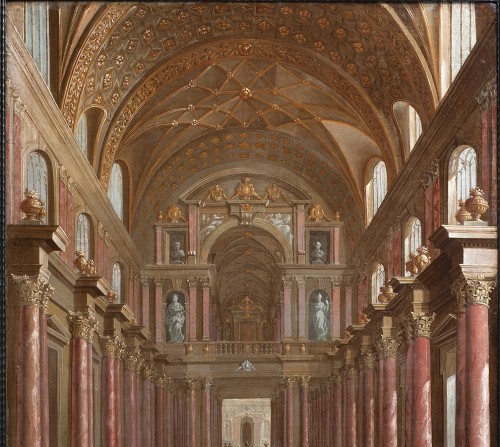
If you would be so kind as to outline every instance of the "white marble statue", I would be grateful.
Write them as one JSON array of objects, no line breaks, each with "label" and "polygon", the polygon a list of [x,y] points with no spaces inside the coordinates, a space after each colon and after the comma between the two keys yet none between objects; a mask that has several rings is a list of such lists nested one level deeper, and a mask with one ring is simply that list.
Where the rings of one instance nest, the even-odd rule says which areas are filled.
[{"label": "white marble statue", "polygon": [[169,342],[183,342],[185,337],[183,332],[184,328],[185,318],[185,310],[183,305],[178,302],[178,294],[173,294],[172,298],[172,302],[168,305],[167,310],[167,314],[166,318],[169,336]]},{"label": "white marble statue", "polygon": [[290,227],[291,215],[289,214],[274,213],[276,214],[270,214],[266,216],[266,220],[268,221],[278,228],[286,237],[290,244],[292,244],[292,240],[293,236]]},{"label": "white marble statue", "polygon": [[323,299],[321,293],[317,292],[312,299],[310,306],[309,322],[310,334],[310,338],[313,340],[327,340],[329,329],[329,321],[328,317],[329,311],[329,302],[327,298]]}]

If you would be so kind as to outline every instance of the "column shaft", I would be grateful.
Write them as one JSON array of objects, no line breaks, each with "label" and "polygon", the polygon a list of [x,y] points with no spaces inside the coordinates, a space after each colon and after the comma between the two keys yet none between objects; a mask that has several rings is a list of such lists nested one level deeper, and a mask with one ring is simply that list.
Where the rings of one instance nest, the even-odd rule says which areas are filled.
[{"label": "column shaft", "polygon": [[187,397],[187,415],[188,419],[187,424],[187,437],[188,445],[192,446],[196,446],[196,414],[195,393],[195,389],[189,389]]},{"label": "column shaft", "polygon": [[136,372],[128,369],[125,372],[125,399],[126,403],[125,408],[125,434],[124,438],[125,442],[125,447],[134,447],[138,445],[138,432],[137,434],[138,426],[138,408],[139,404],[138,395],[138,377]]},{"label": "column shaft", "polygon": [[355,381],[355,377],[347,377],[345,381],[346,393],[346,409],[345,434],[346,438],[345,447],[357,447],[357,439],[356,416],[356,404]]},{"label": "column shaft", "polygon": [[431,379],[430,338],[419,336],[414,339],[414,364],[419,366],[414,368],[413,377],[414,382],[413,397],[413,415],[412,446],[419,447],[432,447],[431,397]]},{"label": "column shaft", "polygon": [[192,280],[192,285],[190,281],[189,290],[189,341],[197,341],[197,317],[196,319],[197,311],[197,291],[196,282]]},{"label": "column shaft", "polygon": [[286,409],[287,431],[287,447],[294,447],[294,438],[293,415],[293,389],[291,385],[286,387]]},{"label": "column shaft", "polygon": [[384,410],[383,412],[384,404],[384,360],[381,356],[378,361],[377,387],[377,446],[383,446],[384,438]]},{"label": "column shaft", "polygon": [[466,319],[465,312],[463,311],[457,313],[457,325],[456,348],[456,410],[455,433],[455,447],[466,447],[466,441],[465,416],[466,408],[466,396],[465,398],[467,384],[466,371],[466,343],[467,339],[466,328]]},{"label": "column shaft", "polygon": [[397,396],[396,373],[396,358],[391,356],[384,358],[384,371],[383,410],[383,447],[397,447]]},{"label": "column shaft", "polygon": [[375,411],[374,388],[374,372],[373,368],[364,368],[364,390],[363,401],[359,403],[363,405],[363,446],[368,447],[375,447]]},{"label": "column shaft", "polygon": [[[90,392],[88,376],[88,341],[83,338],[72,338],[71,343],[72,358],[71,371],[71,447],[88,447],[90,434],[89,428],[90,416],[88,412],[89,408],[88,401],[88,395]],[[25,445],[38,445],[36,444],[22,444]]]},{"label": "column shaft", "polygon": [[40,310],[40,359],[40,403],[41,425],[41,447],[49,447],[49,386],[48,377],[49,373],[48,368],[48,344],[47,321],[47,316],[43,310]]},{"label": "column shaft", "polygon": [[413,341],[411,338],[408,342],[408,347],[406,355],[405,376],[405,445],[412,445],[413,416],[413,388],[414,390],[413,382],[414,358]]},{"label": "column shaft", "polygon": [[107,447],[116,446],[116,416],[115,405],[116,401],[115,396],[116,389],[115,376],[115,358],[110,356],[104,356],[102,359],[102,422],[101,426],[102,434],[102,440],[103,446]]},{"label": "column shaft", "polygon": [[89,432],[88,439],[88,446],[92,447],[94,443],[94,433],[93,402],[94,398],[93,393],[94,389],[93,382],[93,351],[92,342],[89,340],[87,344],[87,369],[88,391],[87,397],[88,419],[88,426],[87,428]]},{"label": "column shaft", "polygon": [[209,324],[210,320],[209,315],[210,317],[210,288],[208,284],[203,284],[202,291],[202,301],[204,318],[203,319],[203,329],[202,336],[204,341],[210,341],[209,327],[210,328]]},{"label": "column shaft", "polygon": [[342,416],[341,407],[342,403],[341,388],[340,383],[336,383],[338,384],[334,384],[332,392],[333,404],[333,418],[332,423],[333,437],[333,441],[332,443],[333,447],[341,447],[342,441],[342,433],[341,429],[342,421]]},{"label": "column shaft", "polygon": [[203,400],[202,404],[203,410],[202,408],[203,414],[203,447],[211,447],[212,434],[211,429],[212,429],[211,424],[211,411],[210,386],[203,388]]}]

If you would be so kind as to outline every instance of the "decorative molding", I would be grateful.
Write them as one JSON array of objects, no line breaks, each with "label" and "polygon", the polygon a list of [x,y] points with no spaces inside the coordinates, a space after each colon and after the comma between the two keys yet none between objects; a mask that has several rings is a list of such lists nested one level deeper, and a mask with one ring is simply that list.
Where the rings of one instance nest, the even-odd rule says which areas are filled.
[{"label": "decorative molding", "polygon": [[417,313],[411,311],[411,317],[414,329],[413,333],[415,337],[424,337],[431,338],[431,326],[437,314],[433,313],[429,315],[423,312]]},{"label": "decorative molding", "polygon": [[192,288],[196,288],[198,283],[198,279],[193,277],[189,277],[185,279],[187,280],[190,290]]},{"label": "decorative molding", "polygon": [[65,167],[61,164],[59,164],[59,177],[62,182],[66,185],[68,184],[69,179],[69,175]]},{"label": "decorative molding", "polygon": [[486,111],[489,107],[491,105],[492,101],[497,99],[497,82],[496,78],[493,78],[484,85],[480,92],[476,97],[477,102],[478,101],[481,111]]},{"label": "decorative molding", "polygon": [[17,304],[21,306],[27,306],[36,305],[45,313],[47,310],[47,305],[50,298],[54,292],[54,288],[40,275],[29,276],[25,275],[18,275],[10,274],[15,284]]},{"label": "decorative molding", "polygon": [[127,370],[137,373],[139,372],[142,364],[143,360],[141,353],[138,349],[133,351],[125,351],[124,355],[124,359],[125,365]]},{"label": "decorative molding", "polygon": [[90,310],[87,311],[79,311],[70,313],[68,317],[69,321],[70,321],[71,331],[73,338],[82,338],[92,342],[93,333],[98,330],[99,325],[96,320],[95,313]]},{"label": "decorative molding", "polygon": [[293,278],[295,281],[298,287],[304,287],[306,279],[304,275],[297,275],[293,276]]}]

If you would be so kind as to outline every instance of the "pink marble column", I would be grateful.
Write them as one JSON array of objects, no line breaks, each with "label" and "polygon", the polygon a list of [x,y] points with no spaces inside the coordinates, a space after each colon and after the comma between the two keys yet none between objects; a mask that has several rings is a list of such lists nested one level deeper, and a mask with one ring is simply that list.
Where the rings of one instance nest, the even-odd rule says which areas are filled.
[{"label": "pink marble column", "polygon": [[149,329],[149,301],[150,279],[146,278],[141,278],[142,294],[142,304],[141,309],[142,325]]},{"label": "pink marble column", "polygon": [[301,340],[306,340],[307,336],[307,330],[306,307],[305,284],[305,277],[302,275],[298,275],[294,277],[296,282],[298,290],[298,338]]},{"label": "pink marble column", "polygon": [[17,358],[18,365],[17,380],[17,401],[16,405],[17,429],[17,445],[41,447],[41,432],[42,434],[40,407],[41,401],[40,372],[40,303],[38,297],[38,292],[41,281],[38,275],[28,277],[12,275],[16,290],[16,298],[18,306],[18,335]]},{"label": "pink marble column", "polygon": [[383,424],[382,428],[383,434],[383,443],[384,447],[397,447],[397,376],[396,359],[399,343],[394,337],[384,337],[382,341],[384,360],[383,373],[384,375],[383,379],[384,383],[383,392]]},{"label": "pink marble column", "polygon": [[467,383],[466,372],[466,346],[467,340],[466,325],[466,321],[464,303],[460,304],[457,306],[456,353],[456,410],[455,433],[455,447],[466,447],[466,431],[465,422],[466,400],[465,396]]},{"label": "pink marble column", "polygon": [[332,397],[333,403],[332,408],[333,412],[332,423],[333,438],[332,445],[334,447],[342,447],[342,383],[342,379],[339,373],[334,373],[332,380],[333,389],[332,387]]},{"label": "pink marble column", "polygon": [[283,339],[292,339],[292,324],[291,320],[292,306],[292,282],[291,278],[283,277],[283,301],[284,299],[283,312],[284,330]]},{"label": "pink marble column", "polygon": [[92,447],[94,443],[94,407],[93,403],[94,399],[93,369],[93,353],[92,336],[91,336],[87,345],[87,356],[88,360],[87,365],[88,389],[87,401],[88,413],[89,417],[88,421],[89,441],[88,446]]},{"label": "pink marble column", "polygon": [[91,346],[90,341],[97,324],[93,312],[76,312],[70,315],[71,326],[73,338],[71,340],[71,426],[71,446],[76,447],[89,446],[93,445],[93,412],[91,412],[92,378],[90,374],[92,370]]},{"label": "pink marble column", "polygon": [[120,393],[119,383],[116,376],[117,369],[116,365],[118,362],[117,355],[119,354],[120,342],[119,338],[103,338],[101,342],[103,352],[102,363],[102,383],[101,394],[102,410],[101,414],[102,416],[101,433],[102,445],[105,447],[113,447],[118,446],[117,427],[118,423],[117,419],[120,419],[120,408],[116,406],[117,402],[116,395]]},{"label": "pink marble column", "polygon": [[405,445],[412,445],[413,418],[414,420],[413,412],[414,390],[413,374],[414,372],[413,326],[409,320],[405,327],[407,349],[406,353],[405,376]]},{"label": "pink marble column", "polygon": [[211,447],[212,445],[211,409],[211,392],[210,388],[213,383],[210,378],[206,378],[203,380],[202,409],[202,417],[203,447]]},{"label": "pink marble column", "polygon": [[345,326],[346,328],[352,324],[353,323],[352,318],[352,286],[350,282],[350,277],[347,277],[345,281]]},{"label": "pink marble column", "polygon": [[49,383],[48,379],[49,375],[48,362],[48,342],[47,319],[47,313],[46,315],[48,296],[42,296],[40,303],[40,386],[40,402],[41,424],[41,447],[49,447]]},{"label": "pink marble column", "polygon": [[138,414],[140,405],[139,398],[139,381],[138,372],[140,364],[140,354],[137,352],[129,352],[125,353],[125,382],[124,386],[125,394],[125,399],[126,405],[124,406],[125,414],[124,439],[125,443],[125,447],[134,447],[139,444],[138,429]]},{"label": "pink marble column", "polygon": [[340,324],[341,320],[340,289],[339,283],[340,283],[339,277],[332,280],[332,300],[330,308],[330,322],[331,326],[330,333],[330,339],[340,338],[341,334]]},{"label": "pink marble column", "polygon": [[346,396],[345,431],[345,447],[357,447],[357,426],[356,401],[356,388],[355,384],[356,378],[356,370],[353,364],[345,364],[345,382]]},{"label": "pink marble column", "polygon": [[359,443],[363,443],[363,410],[364,388],[364,371],[361,362],[358,362],[358,373],[354,380],[355,385],[356,397],[356,417],[357,439]]},{"label": "pink marble column", "polygon": [[196,384],[197,386],[196,380],[192,379],[188,379],[186,380],[188,387],[187,396],[186,400],[187,406],[187,444],[190,446],[196,446]]},{"label": "pink marble column", "polygon": [[376,432],[377,446],[383,446],[384,424],[384,415],[383,408],[384,402],[383,398],[384,390],[384,365],[383,348],[381,344],[376,345],[378,362],[377,387],[377,400],[376,404],[377,412],[376,411],[377,417],[376,421],[377,425]]},{"label": "pink marble column", "polygon": [[160,266],[163,262],[162,257],[162,227],[156,225],[155,230],[155,263]]},{"label": "pink marble column", "polygon": [[336,265],[340,264],[340,227],[336,225],[333,229],[333,260],[334,265]]},{"label": "pink marble column", "polygon": [[141,384],[142,392],[142,421],[141,419],[142,445],[144,447],[153,447],[152,443],[151,428],[151,401],[150,384],[150,380],[152,376],[152,367],[144,365],[142,369],[142,373],[143,379]]},{"label": "pink marble column", "polygon": [[466,394],[466,413],[465,418],[467,447],[485,447],[490,446],[490,411],[489,378],[489,326],[488,317],[490,293],[496,284],[492,281],[487,281],[480,277],[476,279],[467,279],[466,316],[467,345],[466,368],[467,383]]},{"label": "pink marble column", "polygon": [[369,351],[364,353],[363,358],[363,395],[360,403],[363,414],[363,432],[362,445],[365,447],[375,447],[375,389],[374,376],[375,356],[373,352]]},{"label": "pink marble column", "polygon": [[173,438],[175,427],[174,399],[172,386],[172,380],[170,377],[167,382],[166,395],[166,408],[165,423],[166,435],[165,435],[167,447],[174,447]]},{"label": "pink marble column", "polygon": [[122,362],[121,355],[123,351],[124,344],[122,343],[115,362],[115,377],[116,387],[115,398],[116,420],[116,445],[121,447],[122,431],[122,392],[121,394],[122,386]]},{"label": "pink marble column", "polygon": [[323,427],[324,433],[325,431],[324,438],[324,442],[327,447],[331,447],[332,445],[331,435],[332,421],[332,417],[333,413],[331,403],[331,388],[330,390],[331,385],[330,381],[326,381],[324,385],[324,403],[325,413],[324,411],[325,417],[325,423]]},{"label": "pink marble column", "polygon": [[413,399],[412,418],[413,422],[412,437],[412,445],[416,447],[432,447],[431,394],[431,325],[434,319],[435,315],[428,315],[424,313],[413,314],[414,330],[414,339],[413,348],[414,358],[413,365],[419,365],[414,369],[413,376]]},{"label": "pink marble column", "polygon": [[188,278],[189,290],[189,341],[197,341],[197,279],[193,278]]},{"label": "pink marble column", "polygon": [[164,381],[163,377],[158,377],[155,390],[156,391],[155,406],[155,412],[156,416],[155,421],[155,445],[160,446],[165,446],[164,428],[165,420],[165,413],[166,407],[165,396]]},{"label": "pink marble column", "polygon": [[210,309],[210,278],[202,278],[202,302],[204,318],[203,319],[203,324],[202,333],[203,341],[210,341],[209,326],[210,321],[209,316],[211,314]]},{"label": "pink marble column", "polygon": [[155,312],[154,325],[155,323],[154,331],[155,341],[160,342],[166,340],[164,334],[164,317],[163,292],[163,279],[155,279]]}]

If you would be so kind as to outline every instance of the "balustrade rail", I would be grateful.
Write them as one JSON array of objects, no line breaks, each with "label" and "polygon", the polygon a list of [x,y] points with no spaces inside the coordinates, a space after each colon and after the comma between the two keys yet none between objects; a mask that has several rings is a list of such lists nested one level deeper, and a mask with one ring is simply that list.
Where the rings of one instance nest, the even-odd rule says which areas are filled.
[{"label": "balustrade rail", "polygon": [[225,355],[264,354],[282,354],[282,344],[274,342],[253,342],[249,343],[241,342],[219,342],[215,344],[215,354]]}]

